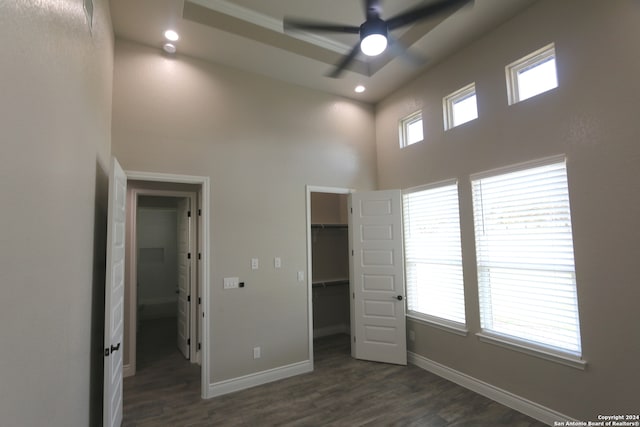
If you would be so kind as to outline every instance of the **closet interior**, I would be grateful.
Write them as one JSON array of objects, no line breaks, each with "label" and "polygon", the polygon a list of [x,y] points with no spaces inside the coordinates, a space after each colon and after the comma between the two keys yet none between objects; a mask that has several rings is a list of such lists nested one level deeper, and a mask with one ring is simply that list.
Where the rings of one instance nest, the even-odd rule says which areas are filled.
[{"label": "closet interior", "polygon": [[312,283],[313,323],[313,338],[339,334],[350,334],[349,261],[348,195],[344,194],[313,192],[311,196]]}]

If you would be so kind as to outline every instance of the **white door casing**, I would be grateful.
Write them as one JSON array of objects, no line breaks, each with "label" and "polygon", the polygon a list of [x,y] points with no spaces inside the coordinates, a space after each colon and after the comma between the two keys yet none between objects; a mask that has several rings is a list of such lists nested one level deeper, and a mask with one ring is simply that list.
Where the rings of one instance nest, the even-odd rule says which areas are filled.
[{"label": "white door casing", "polygon": [[405,293],[403,251],[402,212],[401,192],[397,190],[357,192],[350,194],[350,243],[352,251],[351,270],[351,286],[353,294],[353,308],[352,331],[353,349],[352,354],[355,358],[403,365],[407,364],[406,339]]},{"label": "white door casing", "polygon": [[122,404],[123,400],[122,387],[123,351],[122,347],[124,320],[125,231],[127,178],[116,159],[112,157],[112,162],[109,183],[107,241],[105,299],[104,380],[103,425],[109,427],[120,427],[122,420]]},{"label": "white door casing", "polygon": [[178,304],[177,337],[177,346],[186,359],[190,359],[190,292],[191,282],[190,278],[191,274],[190,239],[190,198],[183,198],[178,202],[177,217],[177,226],[178,246],[177,251],[178,263]]}]

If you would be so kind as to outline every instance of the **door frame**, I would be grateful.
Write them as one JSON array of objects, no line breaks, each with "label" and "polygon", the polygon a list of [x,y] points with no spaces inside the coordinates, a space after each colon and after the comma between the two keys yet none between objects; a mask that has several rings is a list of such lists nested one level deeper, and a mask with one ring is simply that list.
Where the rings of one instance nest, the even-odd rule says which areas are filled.
[{"label": "door frame", "polygon": [[[200,215],[192,217],[199,218],[199,223],[197,227],[197,242],[199,255],[196,260],[196,270],[199,278],[197,295],[201,298],[200,310],[191,310],[197,312],[198,319],[201,320],[200,335],[201,348],[199,360],[201,367],[201,398],[207,399],[210,374],[210,349],[212,344],[209,331],[210,295],[210,234],[209,230],[210,220],[210,177],[185,175],[125,170],[128,181],[146,181],[170,184],[194,184],[200,186],[197,199]],[[135,328],[135,323],[137,315],[136,310],[130,310],[133,319],[129,318],[131,329]],[[133,266],[136,261],[134,253],[131,259]],[[134,305],[137,301],[133,299],[129,304]],[[135,330],[128,338],[135,337]],[[133,207],[137,208],[137,196],[135,196],[136,203]],[[134,293],[129,289],[130,293],[137,294],[133,285]],[[135,283],[135,276],[130,283]],[[192,308],[195,301],[194,297],[192,301]],[[136,362],[129,360],[130,364]]]},{"label": "door frame", "polygon": [[[349,195],[356,190],[347,188],[306,185],[306,216],[307,260],[307,271],[306,275],[307,279],[308,330],[308,343],[309,359],[312,371],[314,367],[313,332],[313,288],[312,265],[312,255],[311,214],[311,193],[326,193],[339,195],[344,194]],[[353,323],[353,302],[350,298],[350,318]],[[352,285],[350,282],[349,286],[350,290]]]},{"label": "door frame", "polygon": [[[137,216],[139,207],[138,200],[139,196],[189,198],[192,209],[196,210],[197,192],[136,188],[132,188],[130,204],[130,233],[127,239],[127,246],[131,249],[127,256],[129,260],[129,270],[127,274],[130,286],[128,290],[129,304],[129,312],[125,316],[129,323],[129,364],[125,366],[126,376],[135,375],[136,369],[137,341],[137,322],[138,318],[137,307],[138,294],[137,287],[138,257],[137,250]],[[197,334],[199,330],[197,311],[198,307],[196,298],[192,298],[190,304],[189,322],[190,326],[189,337],[193,343],[199,342]],[[196,225],[195,230],[189,230],[190,245],[189,250],[194,253],[192,263],[196,262],[195,254],[199,252],[196,246],[198,239],[198,228]],[[189,362],[194,363],[201,363],[199,358],[200,354],[197,350],[197,344],[189,347]],[[197,274],[191,276],[189,287],[190,295],[199,295]],[[194,214],[191,218],[197,218]]]}]

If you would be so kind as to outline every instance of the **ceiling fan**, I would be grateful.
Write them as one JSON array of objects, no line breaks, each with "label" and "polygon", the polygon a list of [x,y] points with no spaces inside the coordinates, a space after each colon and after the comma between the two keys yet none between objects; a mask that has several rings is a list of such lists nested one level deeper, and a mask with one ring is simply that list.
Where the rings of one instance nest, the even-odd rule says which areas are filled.
[{"label": "ceiling fan", "polygon": [[452,12],[474,0],[435,0],[401,13],[385,20],[381,18],[382,8],[380,0],[363,0],[366,21],[359,26],[354,26],[295,19],[285,17],[283,21],[284,31],[289,33],[297,31],[325,32],[359,34],[360,42],[353,47],[349,53],[345,55],[328,76],[334,78],[338,78],[348,66],[356,57],[360,51],[368,56],[377,56],[384,52],[390,45],[397,51],[404,52],[406,48],[390,35],[390,31],[445,12]]}]

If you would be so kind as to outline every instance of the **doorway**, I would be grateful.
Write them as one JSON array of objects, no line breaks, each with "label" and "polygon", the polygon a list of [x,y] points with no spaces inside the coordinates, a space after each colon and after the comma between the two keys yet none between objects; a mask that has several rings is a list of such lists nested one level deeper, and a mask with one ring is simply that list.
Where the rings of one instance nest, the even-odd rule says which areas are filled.
[{"label": "doorway", "polygon": [[197,323],[191,319],[191,312],[198,309],[191,306],[191,295],[197,298],[197,277],[190,253],[195,253],[196,224],[191,222],[190,212],[195,203],[195,193],[185,193],[184,197],[139,194],[137,200],[136,223],[136,252],[137,256],[136,305],[135,310],[137,314],[136,335],[136,368],[139,369],[152,363],[168,353],[178,350],[185,360],[197,363],[197,349],[191,349],[191,335],[195,336],[192,342],[197,342]]},{"label": "doorway", "polygon": [[313,360],[313,341],[322,340],[323,344],[330,336],[350,343],[351,328],[351,306],[349,240],[348,209],[348,198],[349,190],[336,188],[308,187],[308,235],[310,297],[310,359]]},{"label": "doorway", "polygon": [[[180,347],[180,335],[186,345],[181,350],[183,359],[189,359],[187,365],[198,367],[201,381],[201,398],[208,398],[209,370],[208,350],[210,343],[206,319],[209,305],[209,261],[207,256],[209,247],[208,225],[209,217],[209,178],[203,177],[137,172],[127,172],[127,183],[126,268],[124,360],[123,372],[125,377],[135,375],[136,371],[137,348],[138,344],[147,345],[150,338],[162,331],[162,337],[169,331],[172,348]],[[138,245],[136,229],[140,213],[139,206],[146,217],[151,211],[162,211],[160,218],[153,219],[150,228],[159,227],[161,223],[175,224],[175,249],[170,249],[157,241],[148,244]],[[178,261],[166,275],[172,276],[171,283],[150,289],[143,283],[139,283],[138,269],[159,267],[160,261],[172,259],[174,250],[178,260],[186,258],[185,269]],[[139,320],[155,319],[176,319],[164,322],[166,326],[152,329],[144,344],[138,342]],[[179,233],[181,209],[190,220],[181,226],[188,231]],[[181,241],[188,241],[187,247],[181,248]],[[181,240],[180,234],[190,237]],[[182,249],[185,256],[179,256]],[[156,240],[162,236],[155,235]]]}]

